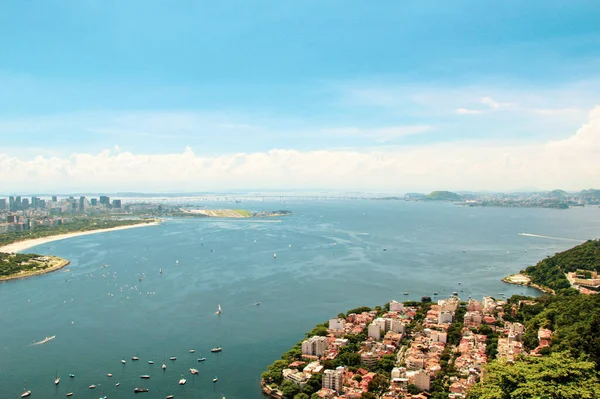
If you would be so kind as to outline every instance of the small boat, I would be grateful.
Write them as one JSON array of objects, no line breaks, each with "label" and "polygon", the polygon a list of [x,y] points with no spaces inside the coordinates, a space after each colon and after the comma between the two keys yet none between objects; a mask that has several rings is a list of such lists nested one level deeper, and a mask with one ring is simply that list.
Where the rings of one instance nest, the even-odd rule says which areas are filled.
[{"label": "small boat", "polygon": [[149,392],[149,389],[145,388],[136,388],[138,387],[134,388],[134,392],[136,393],[140,393]]},{"label": "small boat", "polygon": [[204,358],[200,358],[196,360],[199,362],[202,362],[206,360],[206,358],[202,357]]},{"label": "small boat", "polygon": [[165,398],[168,399],[173,399],[174,397],[174,395],[169,395]]},{"label": "small boat", "polygon": [[222,349],[219,345],[219,347],[212,348],[211,351],[211,352],[215,353],[217,352],[221,352],[222,350]]},{"label": "small boat", "polygon": [[111,377],[114,375],[110,373],[109,374],[108,372],[107,377]]},{"label": "small boat", "polygon": [[409,295],[409,293],[408,292],[404,292],[403,295]]},{"label": "small boat", "polygon": [[145,379],[150,379],[150,376],[148,375],[141,375],[140,378]]},{"label": "small boat", "polygon": [[458,282],[458,285],[461,285],[461,282]]},{"label": "small boat", "polygon": [[274,253],[273,256],[274,259],[278,258],[277,257],[276,253]]},{"label": "small boat", "polygon": [[387,249],[385,248],[383,248],[383,251],[387,251]]},{"label": "small boat", "polygon": [[115,387],[117,387],[121,384],[119,383],[117,383],[116,382]]},{"label": "small boat", "polygon": [[31,395],[31,391],[30,390],[26,390],[28,391],[23,392],[20,397],[23,398],[27,397]]},{"label": "small boat", "polygon": [[121,361],[122,364],[126,364],[126,362],[123,358]]},{"label": "small boat", "polygon": [[453,295],[456,296],[459,294],[457,292],[453,292]]},{"label": "small boat", "polygon": [[215,376],[212,381],[214,382],[212,383],[216,383],[218,380],[217,376],[216,378]]},{"label": "small boat", "polygon": [[132,361],[139,361],[139,357],[135,356],[132,356]]},{"label": "small boat", "polygon": [[154,364],[154,361],[150,360],[149,359],[148,364]]},{"label": "small boat", "polygon": [[60,382],[60,377],[56,376],[54,382],[55,385],[58,385]]},{"label": "small boat", "polygon": [[161,368],[164,370],[166,370],[167,367],[166,364],[162,364]]},{"label": "small boat", "polygon": [[185,380],[187,379],[181,378],[179,381],[179,385],[185,385],[187,381]]},{"label": "small boat", "polygon": [[95,389],[96,387],[97,386],[93,384],[88,387],[90,389]]},{"label": "small boat", "polygon": [[162,268],[160,268],[159,273],[162,274],[163,273]]},{"label": "small boat", "polygon": [[176,357],[170,357],[171,362],[172,361],[174,361],[178,358]]},{"label": "small boat", "polygon": [[69,392],[65,395],[68,397],[72,396],[73,394],[73,392]]},{"label": "small boat", "polygon": [[191,368],[189,369],[190,373],[195,375],[199,374],[198,370],[194,368]]},{"label": "small boat", "polygon": [[190,348],[189,353],[194,353],[197,351],[195,349],[191,349]]},{"label": "small boat", "polygon": [[216,312],[214,313],[219,315],[223,312],[222,311],[220,304],[219,304]]},{"label": "small boat", "polygon": [[260,302],[256,302],[255,305],[258,306],[260,305]]},{"label": "small boat", "polygon": [[75,374],[69,374],[70,379],[71,378],[74,378],[75,376]]},{"label": "small boat", "polygon": [[438,292],[434,292],[433,295],[436,296],[438,295]]}]

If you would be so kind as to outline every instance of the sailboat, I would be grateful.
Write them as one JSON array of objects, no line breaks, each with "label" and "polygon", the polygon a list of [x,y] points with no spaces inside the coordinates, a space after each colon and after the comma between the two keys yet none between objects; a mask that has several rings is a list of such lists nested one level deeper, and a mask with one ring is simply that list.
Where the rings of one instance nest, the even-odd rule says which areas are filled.
[{"label": "sailboat", "polygon": [[216,312],[214,313],[219,315],[223,312],[222,311],[220,304],[219,304]]}]

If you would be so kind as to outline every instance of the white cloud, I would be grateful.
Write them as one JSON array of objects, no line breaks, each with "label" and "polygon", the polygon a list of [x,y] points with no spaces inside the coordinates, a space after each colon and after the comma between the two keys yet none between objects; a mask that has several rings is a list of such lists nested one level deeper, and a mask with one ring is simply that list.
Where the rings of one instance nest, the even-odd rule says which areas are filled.
[{"label": "white cloud", "polygon": [[478,110],[468,109],[463,108],[459,108],[455,110],[457,114],[481,114],[485,111]]},{"label": "white cloud", "polygon": [[382,190],[400,192],[416,190],[426,191],[437,189],[505,190],[525,186],[533,186],[543,189],[560,188],[571,190],[597,186],[600,173],[600,105],[590,112],[588,122],[574,134],[562,140],[522,144],[495,142],[458,142],[424,146],[396,147],[380,151],[340,150],[301,151],[276,148],[266,152],[243,153],[215,156],[196,154],[189,146],[182,153],[160,154],[140,154],[124,151],[114,152],[106,150],[96,154],[76,153],[68,157],[40,156],[31,159],[5,154],[0,154],[0,178],[4,190],[17,191],[150,191],[173,190],[189,191],[243,189],[300,189],[304,188]]}]

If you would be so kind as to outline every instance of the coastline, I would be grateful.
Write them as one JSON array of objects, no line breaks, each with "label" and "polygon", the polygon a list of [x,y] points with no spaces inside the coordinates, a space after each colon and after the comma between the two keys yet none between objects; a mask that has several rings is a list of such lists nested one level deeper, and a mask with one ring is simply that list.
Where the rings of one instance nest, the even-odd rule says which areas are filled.
[{"label": "coastline", "polygon": [[50,273],[61,269],[69,265],[70,261],[62,258],[56,257],[50,257],[57,263],[45,269],[38,270],[31,272],[22,272],[17,274],[9,275],[11,276],[0,277],[0,282],[26,278],[34,276],[39,275]]},{"label": "coastline", "polygon": [[555,291],[549,288],[540,286],[540,285],[531,282],[530,277],[522,273],[513,274],[508,276],[501,279],[504,283],[516,285],[520,285],[534,288],[544,293],[555,295]]},{"label": "coastline", "polygon": [[33,247],[46,244],[55,241],[81,236],[87,235],[107,232],[127,229],[141,227],[158,225],[161,221],[154,221],[156,222],[134,224],[134,225],[121,226],[110,228],[85,231],[75,232],[56,235],[32,239],[20,241],[5,245],[0,248],[0,252],[13,253],[18,253]]}]

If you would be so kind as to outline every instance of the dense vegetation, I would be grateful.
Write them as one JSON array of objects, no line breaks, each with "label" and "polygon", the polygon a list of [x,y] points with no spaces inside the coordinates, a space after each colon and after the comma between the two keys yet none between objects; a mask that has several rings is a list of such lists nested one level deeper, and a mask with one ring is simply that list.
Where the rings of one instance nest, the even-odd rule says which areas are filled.
[{"label": "dense vegetation", "polygon": [[488,367],[488,376],[483,384],[476,385],[469,393],[469,399],[547,398],[566,399],[595,399],[600,398],[600,383],[598,375],[594,369],[594,363],[573,358],[566,354],[557,352],[548,356],[538,357],[527,357],[512,364],[505,362],[493,362]]},{"label": "dense vegetation", "polygon": [[73,232],[86,231],[117,227],[132,225],[154,221],[155,220],[137,219],[117,219],[101,218],[80,217],[72,219],[70,222],[55,227],[45,226],[37,226],[31,230],[7,233],[0,234],[0,246],[6,245],[15,242]]},{"label": "dense vegetation", "polygon": [[39,257],[41,255],[33,254],[17,254],[13,255],[5,253],[0,252],[0,276],[8,276],[23,271],[31,271],[34,267],[38,268],[43,267],[43,263],[34,262],[30,262],[34,259]]},{"label": "dense vegetation", "polygon": [[590,398],[600,398],[600,295],[583,295],[571,288],[563,273],[580,269],[600,271],[600,241],[589,241],[583,244],[543,260],[526,271],[535,283],[556,289],[557,295],[545,296],[536,299],[514,296],[510,298],[505,308],[505,320],[510,321],[519,321],[525,325],[523,344],[527,350],[535,349],[539,344],[537,335],[540,328],[546,328],[552,331],[550,346],[540,350],[541,357],[527,356],[522,357],[513,364],[499,361],[490,362],[486,379],[471,390],[469,394],[470,399],[518,399],[551,398],[561,399]]},{"label": "dense vegetation", "polygon": [[556,290],[569,288],[570,284],[565,275],[566,272],[574,272],[579,269],[600,272],[600,240],[590,240],[580,245],[542,260],[537,265],[526,268],[525,273],[530,276],[533,283]]},{"label": "dense vegetation", "polygon": [[464,198],[462,196],[453,192],[447,191],[433,191],[433,192],[426,196],[425,198],[426,200],[447,201],[460,201]]}]

